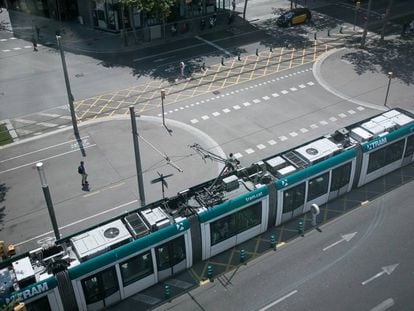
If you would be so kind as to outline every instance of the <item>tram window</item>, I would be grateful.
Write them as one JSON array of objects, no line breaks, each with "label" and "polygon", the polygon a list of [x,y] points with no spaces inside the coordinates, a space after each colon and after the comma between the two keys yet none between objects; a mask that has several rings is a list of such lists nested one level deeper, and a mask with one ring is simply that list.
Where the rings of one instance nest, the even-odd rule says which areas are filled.
[{"label": "tram window", "polygon": [[403,139],[397,142],[396,142],[385,148],[386,149],[385,154],[385,165],[387,165],[401,159],[403,155],[405,140]]},{"label": "tram window", "polygon": [[329,174],[330,173],[326,173],[324,174],[316,177],[310,180],[309,179],[308,197],[308,201],[310,201],[328,192]]},{"label": "tram window", "polygon": [[385,162],[385,148],[384,148],[371,153],[370,153],[369,157],[369,161],[367,171],[368,174],[384,166]]},{"label": "tram window", "polygon": [[210,225],[211,237],[211,245],[214,245],[233,236],[237,234],[236,221],[235,214],[234,214],[227,216],[220,219],[211,223]]},{"label": "tram window", "polygon": [[262,211],[262,203],[258,202],[243,209],[231,215],[225,217],[213,222],[210,224],[211,238],[211,245],[214,245],[231,237],[237,234],[247,230],[261,223]]},{"label": "tram window", "polygon": [[302,183],[290,189],[284,191],[283,208],[283,213],[286,213],[291,211],[299,207],[304,204],[305,188],[305,183]]},{"label": "tram window", "polygon": [[157,265],[159,270],[164,270],[173,266],[186,258],[185,244],[184,235],[177,238],[157,247]]},{"label": "tram window", "polygon": [[105,270],[87,278],[82,281],[82,286],[84,291],[86,303],[89,304],[94,303],[103,299],[109,296],[114,293],[119,289],[116,275],[114,267]]},{"label": "tram window", "polygon": [[257,203],[252,205],[240,211],[235,214],[236,218],[237,229],[238,233],[245,231],[261,223],[262,211],[262,204],[263,203],[259,202]]},{"label": "tram window", "polygon": [[146,253],[141,254],[130,259],[121,264],[120,265],[121,272],[123,281],[123,285],[126,286],[143,278],[153,273],[153,265],[150,251]]},{"label": "tram window", "polygon": [[407,138],[407,145],[404,157],[406,157],[412,155],[414,152],[414,135],[412,135]]},{"label": "tram window", "polygon": [[350,182],[350,178],[351,168],[352,163],[351,162],[349,163],[344,165],[336,168],[332,171],[332,175],[331,190],[329,191],[334,191],[338,190]]},{"label": "tram window", "polygon": [[41,298],[29,303],[25,304],[25,310],[28,311],[51,311],[51,309],[48,298],[49,297],[45,296]]}]

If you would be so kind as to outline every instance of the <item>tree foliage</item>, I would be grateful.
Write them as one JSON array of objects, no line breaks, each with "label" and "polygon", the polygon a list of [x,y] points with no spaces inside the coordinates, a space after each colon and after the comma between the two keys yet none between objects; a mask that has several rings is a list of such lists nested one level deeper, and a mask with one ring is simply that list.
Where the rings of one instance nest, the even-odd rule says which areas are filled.
[{"label": "tree foliage", "polygon": [[146,13],[148,13],[154,16],[158,16],[164,18],[168,17],[171,12],[171,7],[175,4],[175,0],[121,0],[121,4],[122,3],[127,6],[134,7]]}]

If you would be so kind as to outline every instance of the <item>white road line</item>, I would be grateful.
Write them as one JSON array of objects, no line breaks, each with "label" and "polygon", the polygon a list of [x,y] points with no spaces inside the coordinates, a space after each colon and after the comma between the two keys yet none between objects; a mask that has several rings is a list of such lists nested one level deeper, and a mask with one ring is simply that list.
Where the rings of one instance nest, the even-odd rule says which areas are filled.
[{"label": "white road line", "polygon": [[216,117],[220,115],[220,113],[218,112],[213,112],[212,115]]},{"label": "white road line", "polygon": [[303,84],[301,84],[300,86],[299,84],[299,88],[303,88],[302,89],[307,87]]},{"label": "white road line", "polygon": [[240,153],[236,153],[233,155],[236,159],[241,158],[244,156]]},{"label": "white road line", "polygon": [[353,110],[349,110],[348,113],[351,114],[351,115],[357,113]]},{"label": "white road line", "polygon": [[289,89],[292,91],[294,91],[292,92],[299,90],[297,88],[293,87]]},{"label": "white road line", "polygon": [[28,124],[32,124],[36,123],[36,121],[23,119],[14,119],[15,122],[23,123]]},{"label": "white road line", "polygon": [[256,103],[256,104],[262,102],[258,99],[254,99],[253,102]]},{"label": "white road line", "polygon": [[341,113],[337,115],[340,116],[338,117],[344,118],[347,116],[343,113]]},{"label": "white road line", "polygon": [[244,107],[245,105],[246,107],[252,105],[248,102],[243,103]]},{"label": "white road line", "polygon": [[212,42],[198,36],[195,36],[195,38],[206,43],[207,44],[208,44],[223,52],[227,55],[231,57],[235,57],[235,55],[234,55],[225,49]]},{"label": "white road line", "polygon": [[[138,200],[134,200],[127,203],[122,204],[112,208],[96,214],[87,217],[63,226],[58,228],[61,230],[72,226],[85,221],[110,212],[124,207],[131,204],[138,202]],[[34,240],[35,240],[46,235],[53,233],[53,231],[49,231],[49,232],[44,233],[30,239],[21,242],[15,243],[13,244],[16,246],[22,245]]]},{"label": "white road line", "polygon": [[[28,163],[12,168],[2,171],[0,171],[0,174],[19,169],[25,167],[35,164],[39,162],[42,162],[68,154],[75,152],[78,152],[78,149],[77,149],[62,153],[49,157],[37,160],[37,161],[32,162]],[[84,149],[86,149],[97,145],[95,144],[91,144],[93,145],[85,146]]]},{"label": "white road line", "polygon": [[194,119],[190,120],[191,123],[194,124],[200,122],[196,119]]},{"label": "white road line", "polygon": [[[64,142],[46,147],[36,150],[13,157],[3,160],[0,161],[0,163],[6,162],[12,160],[23,157],[29,155],[39,152],[40,152],[53,148],[61,146],[61,145],[70,144],[74,142],[77,142],[77,140],[70,140],[65,142]],[[81,137],[81,140],[88,138],[90,136],[83,136],[85,137]]]},{"label": "white road line", "polygon": [[269,140],[268,143],[270,145],[275,145],[277,142],[274,140]]},{"label": "white road line", "polygon": [[293,132],[289,133],[290,136],[295,137],[298,135],[296,132]]},{"label": "white road line", "polygon": [[205,115],[204,115],[200,117],[204,120],[210,119],[209,118],[209,116]]},{"label": "white road line", "polygon": [[280,95],[277,93],[273,93],[272,96],[274,97],[278,97]]},{"label": "white road line", "polygon": [[389,298],[370,310],[371,311],[384,311],[390,308],[395,304],[393,299],[391,298]]},{"label": "white road line", "polygon": [[331,117],[328,119],[332,122],[338,121],[337,120],[337,118],[333,117]]},{"label": "white road line", "polygon": [[226,108],[222,110],[224,113],[229,113],[231,110],[227,108]]},{"label": "white road line", "polygon": [[286,90],[283,90],[280,92],[284,95],[290,93]]},{"label": "white road line", "polygon": [[246,149],[245,152],[248,154],[254,153],[255,151],[253,149],[249,148],[250,149]]},{"label": "white road line", "polygon": [[234,111],[235,110],[238,110],[242,108],[238,105],[237,105],[233,106]]},{"label": "white road line", "polygon": [[21,50],[21,48],[20,47],[17,47],[13,48],[13,50]]},{"label": "white road line", "polygon": [[265,149],[267,147],[265,145],[261,144],[260,144],[256,146],[259,150]]},{"label": "white road line", "polygon": [[326,125],[329,123],[327,121],[323,120],[319,122],[321,125]]},{"label": "white road line", "polygon": [[1,51],[3,52],[10,52],[12,50],[6,49],[4,50]]},{"label": "white road line", "polygon": [[360,106],[356,108],[358,109],[357,110],[361,111],[365,110],[365,108]]},{"label": "white road line", "polygon": [[43,122],[40,122],[36,124],[42,126],[47,127],[54,127],[58,126],[58,124],[50,123]]},{"label": "white road line", "polygon": [[314,129],[318,128],[318,125],[314,124],[312,124],[311,123],[310,128]]},{"label": "white road line", "polygon": [[71,116],[60,116],[61,119],[71,120]]},{"label": "white road line", "polygon": [[284,141],[288,139],[286,136],[281,136],[280,135],[279,140]]},{"label": "white road line", "polygon": [[307,82],[308,85],[313,86],[315,84],[312,82]]},{"label": "white road line", "polygon": [[299,291],[295,290],[271,303],[260,309],[259,311],[265,311],[277,304],[288,298],[293,295],[297,293]]},{"label": "white road line", "polygon": [[309,132],[308,131],[308,129],[304,128],[302,128],[299,130],[303,133]]},{"label": "white road line", "polygon": [[271,99],[270,98],[269,96],[265,96],[263,97],[262,98],[262,99],[267,100]]},{"label": "white road line", "polygon": [[37,113],[37,114],[42,116],[56,118],[61,116],[58,114],[54,114],[48,113],[41,112]]}]

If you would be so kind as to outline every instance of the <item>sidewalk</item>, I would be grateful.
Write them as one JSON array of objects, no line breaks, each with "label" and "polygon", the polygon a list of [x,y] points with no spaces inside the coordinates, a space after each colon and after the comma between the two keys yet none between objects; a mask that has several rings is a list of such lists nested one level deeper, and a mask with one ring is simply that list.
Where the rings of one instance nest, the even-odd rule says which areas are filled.
[{"label": "sidewalk", "polygon": [[[344,48],[327,52],[314,64],[313,72],[320,85],[330,92],[344,100],[348,100],[358,105],[381,110],[391,109],[397,107],[414,112],[414,60],[411,55],[414,47],[414,40],[403,40],[395,37],[381,42],[379,38],[369,41],[365,49],[360,49],[357,45],[353,48]],[[393,73],[385,108],[385,101],[389,79],[388,80],[388,71]]]}]

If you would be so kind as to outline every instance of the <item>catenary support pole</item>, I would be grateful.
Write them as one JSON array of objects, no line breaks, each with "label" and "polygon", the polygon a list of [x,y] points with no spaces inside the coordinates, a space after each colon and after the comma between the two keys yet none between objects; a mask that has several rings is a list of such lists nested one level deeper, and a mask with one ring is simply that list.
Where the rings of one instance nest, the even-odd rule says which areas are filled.
[{"label": "catenary support pole", "polygon": [[139,194],[140,200],[140,204],[141,206],[145,206],[145,195],[143,182],[142,169],[140,155],[138,137],[138,135],[136,123],[136,118],[135,114],[134,107],[132,104],[129,108],[130,112],[131,120],[132,131],[134,147],[135,157],[137,175],[138,187]]}]

